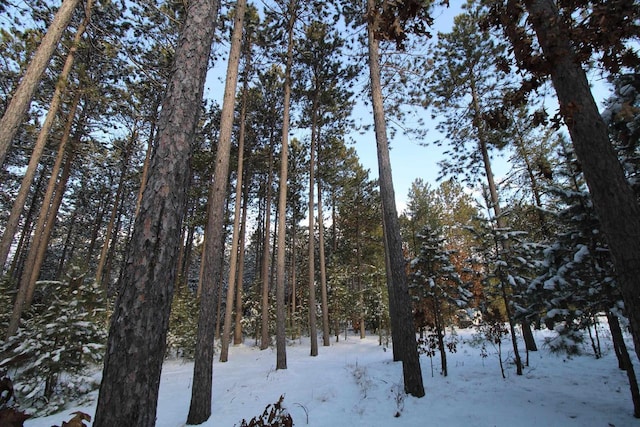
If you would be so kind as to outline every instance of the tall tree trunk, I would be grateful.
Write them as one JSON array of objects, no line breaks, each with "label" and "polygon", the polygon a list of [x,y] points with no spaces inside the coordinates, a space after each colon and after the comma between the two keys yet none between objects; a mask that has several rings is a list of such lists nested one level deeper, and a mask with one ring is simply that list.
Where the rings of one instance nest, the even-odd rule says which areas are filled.
[{"label": "tall tree trunk", "polygon": [[440,300],[435,292],[438,292],[434,288],[434,293],[432,297],[433,310],[434,316],[435,329],[437,334],[438,346],[441,362],[441,372],[444,377],[448,377],[448,372],[447,363],[445,343],[444,342],[445,330],[442,317],[442,311]]},{"label": "tall tree trunk", "polygon": [[367,0],[367,16],[369,17],[367,26],[369,62],[375,134],[377,147],[380,188],[380,194],[382,202],[384,242],[388,260],[390,276],[388,282],[390,299],[395,297],[396,301],[395,313],[390,314],[398,316],[398,322],[399,328],[393,331],[394,339],[400,336],[401,356],[403,367],[404,388],[406,392],[416,397],[422,397],[425,393],[423,384],[410,299],[398,219],[392,178],[381,85],[378,42],[375,38],[375,30],[377,26],[375,20],[375,0]]},{"label": "tall tree trunk", "polygon": [[586,75],[576,55],[553,0],[530,0],[525,2],[530,15],[529,19],[535,29],[539,43],[549,63],[550,74],[559,102],[560,110],[570,134],[577,157],[581,164],[583,172],[610,248],[625,307],[625,313],[629,318],[636,354],[640,359],[640,287],[637,282],[640,272],[640,209],[635,195],[626,179],[619,161],[609,139],[607,127],[600,115],[592,95]]},{"label": "tall tree trunk", "polygon": [[[515,331],[515,322],[512,311],[511,302],[507,290],[510,286],[503,267],[499,267],[500,273],[500,285],[506,313],[510,329],[511,340],[515,358],[517,375],[522,375],[522,363],[518,348],[517,337]],[[491,201],[496,218],[497,229],[504,229],[505,225],[503,219],[491,166],[485,139],[480,136],[480,148],[482,155],[489,188]],[[505,252],[509,250],[508,242],[496,242],[498,250]]]},{"label": "tall tree trunk", "polygon": [[204,278],[204,268],[205,264],[204,259],[207,249],[207,237],[205,232],[202,245],[200,259],[200,263],[198,279],[198,285],[196,293],[196,297],[198,300],[201,298],[202,290],[202,285]]},{"label": "tall tree trunk", "polygon": [[359,314],[359,320],[360,338],[365,339],[365,314],[364,293],[362,283],[362,248],[360,232],[360,220],[359,216],[356,220],[356,278],[358,297],[358,303],[360,307]]},{"label": "tall tree trunk", "polygon": [[286,350],[286,315],[285,292],[286,235],[286,220],[288,165],[288,138],[290,117],[291,79],[293,56],[293,37],[294,27],[297,17],[297,0],[289,0],[288,8],[287,43],[287,51],[285,73],[283,110],[283,121],[281,147],[278,216],[276,274],[276,348],[277,354],[276,369],[287,369]]},{"label": "tall tree trunk", "polygon": [[74,157],[73,148],[67,152],[67,157],[59,180],[56,179],[54,196],[47,210],[45,223],[42,232],[34,241],[33,249],[35,256],[30,274],[26,271],[23,277],[29,277],[25,306],[28,309],[32,302],[40,272],[45,259],[46,253],[56,220],[70,174],[72,162]]},{"label": "tall tree trunk", "polygon": [[56,13],[45,35],[33,56],[21,81],[0,121],[0,167],[4,162],[7,151],[24,118],[43,73],[46,69],[55,50],[63,34],[67,27],[80,0],[65,0]]},{"label": "tall tree trunk", "polygon": [[157,147],[151,161],[148,179],[129,245],[127,260],[119,286],[119,293],[112,316],[104,363],[103,374],[93,427],[107,427],[123,425],[155,426],[160,375],[166,347],[166,336],[177,267],[175,262],[178,250],[190,173],[191,146],[195,136],[218,9],[218,0],[191,0],[188,5],[186,17],[175,52],[173,71],[159,118]]},{"label": "tall tree trunk", "polygon": [[94,253],[97,243],[99,233],[102,228],[102,226],[110,200],[109,199],[109,195],[104,193],[102,195],[101,193],[100,202],[95,219],[92,225],[91,234],[88,247],[86,253],[86,260],[87,264],[92,263]]},{"label": "tall tree trunk", "polygon": [[[194,237],[196,229],[196,225],[195,221],[191,221],[186,230],[186,237],[183,243],[181,252],[182,254],[179,260],[177,278],[176,284],[186,283],[188,281],[189,273],[189,268],[191,264],[194,244]],[[188,218],[192,218],[196,210],[196,204],[194,201],[187,212]]]},{"label": "tall tree trunk", "polygon": [[297,338],[299,330],[299,324],[297,318],[297,276],[296,272],[297,256],[297,226],[294,220],[292,224],[291,251],[291,275],[290,279],[291,283],[290,317],[291,337],[293,339]]},{"label": "tall tree trunk", "polygon": [[612,338],[619,351],[620,360],[624,370],[626,371],[629,383],[634,409],[634,417],[640,418],[640,393],[635,372],[634,367],[626,347],[618,319],[616,315],[607,310],[606,314],[612,335]]},{"label": "tall tree trunk", "polygon": [[75,230],[74,226],[78,213],[78,209],[74,209],[74,210],[69,221],[69,225],[67,233],[65,238],[60,256],[60,260],[56,271],[55,280],[62,280],[62,276],[66,265],[67,254],[71,245],[72,238],[74,234]]},{"label": "tall tree trunk", "polygon": [[[269,272],[270,258],[270,240],[271,218],[271,200],[273,168],[272,148],[269,152],[269,162],[267,184],[265,202],[263,244],[261,271],[262,288],[261,309],[261,338],[260,349],[264,350],[268,348],[270,344],[269,323],[269,300],[270,276]],[[273,149],[273,138],[271,144]]]},{"label": "tall tree trunk", "polygon": [[[470,84],[474,114],[473,124],[478,134],[479,145],[479,149],[481,153],[490,195],[490,199],[495,216],[496,222],[498,229],[504,229],[506,225],[502,214],[497,189],[494,178],[483,126],[481,123],[481,110],[479,104],[478,94],[476,90],[474,77],[472,75]],[[501,274],[501,289],[509,324],[516,365],[517,375],[522,375],[522,364],[517,342],[515,331],[515,321],[512,314],[511,304],[507,288],[509,283],[504,274]],[[505,252],[509,250],[509,246],[508,242],[501,242],[501,249]],[[526,324],[530,329],[530,324]]]},{"label": "tall tree trunk", "polygon": [[[402,351],[404,347],[401,343],[403,335],[398,332],[394,333],[394,331],[400,331],[401,327],[399,323],[398,308],[397,309],[398,304],[392,274],[390,257],[389,252],[385,247],[384,255],[385,259],[385,275],[387,290],[389,305],[389,314],[391,330],[393,361],[402,361],[403,356]],[[381,206],[383,215],[382,221],[383,233],[383,240],[387,233],[384,213],[384,208]],[[384,202],[381,198],[381,204],[382,206]],[[382,244],[386,245],[386,239]]]},{"label": "tall tree trunk", "polygon": [[90,20],[93,0],[88,0],[85,9],[85,18],[81,23],[77,30],[66,60],[57,82],[50,106],[38,136],[33,150],[18,193],[14,202],[0,242],[0,271],[4,267],[12,242],[14,238],[23,209],[39,163],[43,153],[60,106],[67,86],[67,82],[73,66],[76,51],[86,28]]},{"label": "tall tree trunk", "polygon": [[309,320],[310,342],[310,356],[318,356],[317,330],[316,321],[316,304],[315,281],[315,227],[314,223],[315,209],[315,200],[314,196],[315,180],[315,167],[317,136],[317,110],[316,106],[317,100],[317,94],[312,109],[311,141],[309,165],[309,199],[308,206],[309,210],[308,231],[309,236],[308,249],[308,277],[309,299],[308,304]]},{"label": "tall tree trunk", "polygon": [[328,300],[327,283],[326,270],[326,265],[324,245],[324,230],[323,221],[322,198],[322,184],[319,178],[317,183],[318,197],[318,219],[319,253],[320,284],[321,294],[322,319],[323,337],[323,346],[330,346],[330,335],[329,323]]},{"label": "tall tree trunk", "polygon": [[30,306],[36,281],[39,274],[38,256],[40,246],[43,245],[46,247],[47,243],[43,237],[46,229],[47,220],[52,220],[48,213],[53,205],[54,194],[59,173],[62,166],[67,143],[69,141],[75,116],[80,98],[80,91],[78,91],[71,106],[59,146],[56,158],[42,204],[41,211],[38,218],[34,232],[34,236],[25,261],[25,267],[21,276],[20,284],[7,330],[7,338],[15,334],[19,327],[19,323],[24,309]]},{"label": "tall tree trunk", "polygon": [[[218,236],[225,233],[225,200],[227,196],[232,133],[238,75],[246,0],[238,0],[235,9],[233,30],[227,70],[221,115],[219,138],[216,154],[216,164],[208,204],[209,210],[207,228],[212,244],[207,251],[205,258],[205,273],[203,287],[215,285],[209,282],[222,276],[223,263],[219,261],[225,257],[224,240]],[[210,294],[204,292],[201,301],[195,364],[194,369],[194,385],[192,389],[191,407],[187,421],[190,424],[200,424],[209,418],[211,410],[211,397],[213,350],[211,344],[214,338],[213,331],[214,319],[205,317],[209,312],[203,306],[213,303],[213,299],[208,300],[203,297]],[[232,260],[227,289],[223,329],[221,341],[222,345],[220,361],[227,362],[231,325],[231,321],[235,291],[235,265],[237,258],[237,223],[239,216],[239,197],[236,201],[235,224],[233,234]],[[238,175],[238,180],[241,185],[241,175]],[[217,265],[221,271],[215,270]]]},{"label": "tall tree trunk", "polygon": [[243,292],[244,270],[245,248],[245,244],[246,226],[248,206],[249,186],[245,184],[243,192],[243,200],[241,228],[239,243],[239,248],[238,269],[236,289],[236,314],[234,330],[234,345],[240,345],[243,341],[242,325],[243,313]]},{"label": "tall tree trunk", "polygon": [[24,221],[24,223],[12,262],[9,271],[9,276],[13,278],[19,278],[22,273],[22,267],[26,256],[25,251],[29,244],[31,234],[34,223],[34,218],[39,207],[38,204],[45,179],[45,170],[43,169],[39,175],[32,196],[29,209]]},{"label": "tall tree trunk", "polygon": [[111,273],[114,266],[116,253],[122,225],[123,217],[127,208],[124,202],[124,197],[121,197],[119,205],[119,209],[116,215],[116,220],[110,241],[105,264],[102,276],[102,282],[105,286],[107,290],[107,295],[112,295],[115,290],[113,285],[111,282]]},{"label": "tall tree trunk", "polygon": [[[252,60],[251,51],[253,43],[251,33],[246,33],[245,38],[245,66],[243,72],[243,83],[239,121],[238,144],[238,158],[235,213],[233,235],[233,241],[237,249],[232,249],[232,258],[230,262],[230,274],[237,271],[236,284],[234,333],[233,344],[238,345],[242,343],[243,294],[244,250],[244,243],[246,226],[248,195],[249,186],[244,180],[246,173],[244,168],[245,156],[250,157],[250,150],[245,149],[246,129],[247,101],[250,75],[252,71]],[[233,256],[238,252],[237,261],[234,263]]]},{"label": "tall tree trunk", "polygon": [[149,137],[147,143],[147,148],[144,161],[142,173],[140,181],[140,187],[138,193],[136,205],[135,216],[137,216],[139,212],[143,194],[146,186],[149,169],[149,165],[151,160],[151,156],[153,152],[154,140],[156,136],[156,130],[158,114],[158,103],[155,103],[153,111],[154,111],[154,115],[151,119],[149,134]]}]

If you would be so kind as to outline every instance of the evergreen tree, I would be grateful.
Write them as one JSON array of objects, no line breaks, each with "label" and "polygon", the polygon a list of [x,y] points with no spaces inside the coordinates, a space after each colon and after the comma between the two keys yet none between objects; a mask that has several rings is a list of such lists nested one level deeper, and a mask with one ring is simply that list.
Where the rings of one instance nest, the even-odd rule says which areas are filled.
[{"label": "evergreen tree", "polygon": [[185,286],[182,286],[177,289],[173,299],[167,336],[167,356],[179,357],[189,359],[194,359],[196,352],[196,346],[198,322],[197,315],[199,306],[199,302],[193,292]]},{"label": "evergreen tree", "polygon": [[[522,375],[523,364],[518,349],[518,343],[515,326],[518,321],[529,320],[534,313],[531,309],[526,293],[527,286],[535,274],[537,266],[535,255],[538,245],[528,239],[526,232],[498,226],[498,217],[478,220],[474,227],[467,228],[474,234],[477,241],[472,258],[473,262],[482,265],[481,271],[484,288],[483,292],[485,299],[482,309],[483,316],[495,318],[499,316],[508,323],[513,348],[517,374]],[[485,199],[490,197],[485,190]]]},{"label": "evergreen tree", "polygon": [[[73,269],[65,282],[40,282],[36,300],[29,312],[29,317],[23,321],[23,327],[0,346],[0,358],[4,359],[3,366],[12,372],[14,389],[21,404],[32,408],[40,416],[60,411],[70,401],[85,401],[89,398],[88,394],[99,386],[89,374],[103,358],[106,335],[105,325],[104,293],[95,282],[86,280],[84,275]],[[3,306],[3,311],[9,307]]]},{"label": "evergreen tree", "polygon": [[[640,234],[640,207],[635,193],[628,182],[610,140],[606,123],[602,119],[590,88],[585,69],[586,64],[594,58],[611,73],[617,73],[625,66],[637,66],[640,62],[637,52],[628,46],[628,41],[638,37],[638,28],[632,19],[640,13],[638,5],[632,2],[621,6],[603,2],[595,14],[592,5],[548,0],[538,0],[529,2],[492,2],[493,24],[502,28],[511,41],[518,66],[530,74],[521,94],[528,94],[530,89],[540,87],[547,78],[552,80],[560,108],[560,117],[568,129],[577,157],[580,163],[604,232],[608,238],[620,289],[624,299],[635,345],[636,355],[640,358],[640,311],[637,307],[640,293],[636,280],[640,272],[640,249],[636,243]],[[603,36],[614,30],[618,37]]]},{"label": "evergreen tree", "polygon": [[[467,290],[450,259],[453,251],[444,249],[445,240],[442,236],[440,231],[427,225],[422,230],[418,237],[420,241],[420,251],[411,262],[411,276],[412,282],[410,286],[416,308],[416,313],[423,313],[425,322],[416,326],[421,327],[429,326],[436,333],[438,349],[439,349],[443,376],[448,374],[445,343],[446,326],[452,325],[456,309],[461,309],[466,307],[473,294]],[[453,346],[448,350],[455,351]]]},{"label": "evergreen tree", "polygon": [[[341,180],[341,193],[337,199],[335,208],[337,212],[333,219],[336,224],[336,231],[340,236],[333,249],[328,275],[329,295],[330,305],[336,338],[340,332],[341,324],[344,328],[349,321],[359,329],[360,335],[363,339],[366,324],[375,325],[380,323],[379,316],[374,315],[387,297],[387,293],[380,290],[377,286],[381,282],[375,277],[384,261],[383,247],[378,243],[382,237],[382,228],[380,222],[379,192],[376,188],[377,183],[369,178],[369,171],[364,169],[357,161],[352,151],[347,151],[347,158],[343,159],[344,175]],[[367,300],[374,304],[372,310],[368,310]],[[371,301],[375,293],[378,297]]]},{"label": "evergreen tree", "polygon": [[600,231],[600,222],[595,212],[591,198],[574,155],[564,142],[563,149],[564,166],[557,170],[565,186],[555,185],[549,191],[556,196],[556,210],[552,211],[559,229],[555,238],[543,248],[540,275],[531,282],[528,291],[546,325],[557,332],[557,336],[547,341],[551,349],[572,355],[580,353],[585,329],[589,331],[593,351],[596,358],[601,356],[599,342],[592,337],[591,329],[597,330],[597,317],[602,311],[606,314],[613,340],[619,367],[627,372],[636,416],[640,415],[640,396],[634,369],[629,357],[626,346],[619,331],[619,317],[623,317],[624,304],[616,280],[613,263],[608,245]]}]

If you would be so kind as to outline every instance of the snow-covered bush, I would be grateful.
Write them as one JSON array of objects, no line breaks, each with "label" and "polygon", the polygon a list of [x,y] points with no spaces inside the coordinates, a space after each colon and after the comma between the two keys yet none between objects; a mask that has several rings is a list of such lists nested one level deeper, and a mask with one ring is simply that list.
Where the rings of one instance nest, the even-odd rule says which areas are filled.
[{"label": "snow-covered bush", "polygon": [[555,336],[545,338],[545,345],[554,353],[560,353],[565,354],[570,357],[582,354],[581,353],[581,347],[584,341],[584,334],[574,325],[568,322],[562,322],[554,325]]},{"label": "snow-covered bush", "polygon": [[106,321],[104,313],[102,292],[96,282],[84,283],[81,277],[75,277],[66,282],[51,281],[38,283],[38,297],[25,317],[17,333],[0,346],[0,362],[8,371],[13,380],[16,398],[22,407],[28,407],[39,415],[49,414],[60,410],[71,400],[82,400],[99,385],[95,379],[87,375],[88,369],[101,361],[106,337]]}]

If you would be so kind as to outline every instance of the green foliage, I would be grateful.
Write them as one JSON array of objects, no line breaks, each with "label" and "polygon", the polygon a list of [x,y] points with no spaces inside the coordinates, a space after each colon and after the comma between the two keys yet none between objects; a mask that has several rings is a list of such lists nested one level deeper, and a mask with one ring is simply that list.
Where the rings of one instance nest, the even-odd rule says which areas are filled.
[{"label": "green foliage", "polygon": [[167,355],[173,355],[190,359],[194,359],[197,333],[197,327],[199,308],[199,303],[196,297],[190,290],[183,286],[174,295],[170,317],[168,334],[167,335]]},{"label": "green foliage", "polygon": [[97,381],[86,374],[89,368],[101,362],[106,335],[103,294],[95,282],[85,283],[81,275],[64,282],[38,282],[40,296],[32,307],[17,334],[8,339],[0,348],[0,356],[2,363],[9,371],[14,379],[14,389],[18,401],[41,415],[52,413],[61,410],[70,399],[82,401],[88,398],[88,393],[97,387]]},{"label": "green foliage", "polygon": [[[245,314],[242,319],[242,330],[246,336],[251,336],[258,337],[261,329],[262,309],[262,293],[262,281],[255,281],[244,296],[244,300]],[[269,331],[275,331],[275,310],[272,310],[271,302],[270,300],[269,319]]]},{"label": "green foliage", "polygon": [[[444,328],[453,321],[455,309],[466,307],[468,302],[473,296],[461,279],[451,261],[454,251],[444,249],[444,240],[439,232],[432,230],[427,224],[418,236],[420,243],[420,252],[411,262],[411,289],[416,305],[422,313],[428,314],[424,320],[431,319],[430,324],[435,325],[436,329],[444,332]],[[424,322],[421,326],[425,326]]]},{"label": "green foliage", "polygon": [[594,315],[599,312],[622,306],[620,293],[617,286],[609,248],[600,229],[600,222],[595,212],[592,200],[571,152],[565,147],[563,167],[557,168],[556,173],[564,184],[557,184],[550,186],[549,191],[555,198],[554,206],[549,211],[556,223],[554,238],[549,240],[540,252],[541,268],[538,276],[529,284],[528,291],[537,313],[548,328],[556,331],[559,335],[545,342],[552,351],[574,355],[579,353],[583,337],[579,330],[590,327]]},{"label": "green foliage", "polygon": [[584,333],[578,329],[575,324],[568,322],[562,322],[557,324],[553,328],[557,335],[553,337],[547,337],[545,340],[545,345],[549,348],[552,353],[565,354],[569,357],[576,356],[581,354],[581,346],[584,340]]},{"label": "green foliage", "polygon": [[[531,295],[527,292],[529,284],[537,274],[540,264],[537,255],[540,249],[540,245],[530,240],[526,232],[512,229],[507,227],[498,228],[496,218],[488,219],[479,218],[474,227],[467,228],[475,236],[476,244],[473,248],[473,254],[472,263],[477,266],[482,277],[484,300],[481,308],[484,314],[490,310],[500,310],[510,322],[523,318],[535,316]],[[508,223],[508,217],[504,213],[502,217]],[[511,315],[506,316],[507,310]]]},{"label": "green foliage", "polygon": [[357,292],[355,289],[353,275],[345,268],[332,268],[329,272],[328,290],[329,292],[329,309],[336,330],[334,334],[338,335],[339,331],[345,329],[349,321],[359,317]]}]

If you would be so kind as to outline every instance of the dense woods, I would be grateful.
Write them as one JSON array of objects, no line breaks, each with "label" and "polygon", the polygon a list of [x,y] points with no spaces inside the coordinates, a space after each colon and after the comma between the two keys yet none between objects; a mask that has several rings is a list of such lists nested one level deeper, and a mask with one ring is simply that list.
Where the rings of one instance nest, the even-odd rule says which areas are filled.
[{"label": "dense woods", "polygon": [[[555,330],[555,338],[545,344],[557,352],[575,353],[587,331],[595,357],[600,357],[597,324],[607,319],[618,360],[629,379],[633,415],[640,418],[640,399],[633,364],[640,355],[640,196],[638,151],[640,94],[638,41],[640,7],[635,1],[489,0],[453,4],[412,0],[220,2],[216,0],[40,0],[28,2],[0,1],[0,289],[0,375],[19,400],[0,400],[0,411],[55,412],[99,387],[94,426],[155,426],[160,374],[166,357],[194,359],[194,380],[187,424],[201,424],[211,417],[213,358],[232,363],[228,348],[244,343],[277,350],[276,369],[287,369],[287,342],[310,335],[310,357],[316,356],[349,330],[379,335],[381,344],[391,341],[393,359],[403,365],[404,393],[429,399],[422,380],[420,355],[438,356],[442,375],[448,375],[447,352],[456,350],[448,334],[457,327],[475,326],[491,343],[509,342],[515,373],[521,376],[530,352],[538,351],[532,328]],[[432,147],[444,147],[437,182],[426,182],[418,171],[405,199],[394,185],[389,151],[405,141],[415,141],[415,157],[432,156]],[[352,143],[366,139],[377,159],[378,171],[367,170]],[[457,12],[451,27],[439,26],[438,17],[451,8]],[[87,371],[103,366],[101,384],[85,380]],[[507,166],[505,175],[494,174],[496,162]],[[628,333],[635,349],[624,344]]]}]

